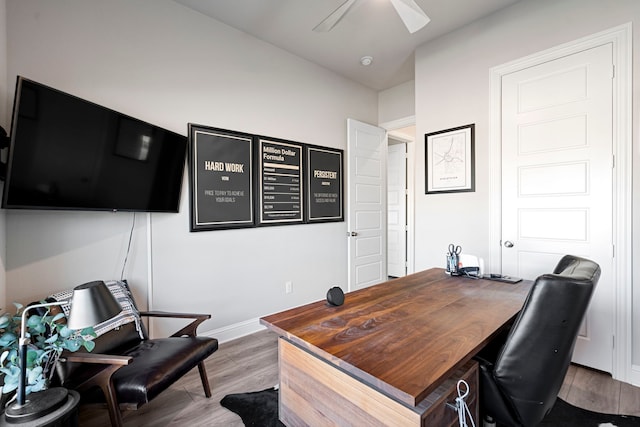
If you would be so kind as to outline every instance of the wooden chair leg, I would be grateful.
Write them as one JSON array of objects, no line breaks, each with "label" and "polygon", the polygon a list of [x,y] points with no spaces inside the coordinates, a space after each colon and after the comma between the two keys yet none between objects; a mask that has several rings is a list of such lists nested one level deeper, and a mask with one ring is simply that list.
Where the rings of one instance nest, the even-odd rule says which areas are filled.
[{"label": "wooden chair leg", "polygon": [[112,383],[110,381],[109,384],[105,386],[100,386],[104,394],[111,422],[111,427],[123,427],[123,421],[122,416],[117,399],[115,394],[115,390]]},{"label": "wooden chair leg", "polygon": [[198,367],[201,379],[205,394],[206,397],[209,398],[211,397],[211,392],[209,383],[206,371],[204,362],[203,361],[198,364]]}]

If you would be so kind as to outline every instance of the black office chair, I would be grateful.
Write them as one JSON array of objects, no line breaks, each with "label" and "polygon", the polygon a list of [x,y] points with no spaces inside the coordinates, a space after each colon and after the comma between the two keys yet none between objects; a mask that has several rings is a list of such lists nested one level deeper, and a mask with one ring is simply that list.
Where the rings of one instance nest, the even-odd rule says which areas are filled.
[{"label": "black office chair", "polygon": [[482,417],[486,420],[493,420],[498,426],[523,427],[537,426],[553,406],[568,369],[579,329],[600,274],[600,265],[586,259],[566,254],[560,261],[552,274],[543,274],[536,279],[520,312],[503,341],[492,342],[477,358],[480,363],[480,404]]}]

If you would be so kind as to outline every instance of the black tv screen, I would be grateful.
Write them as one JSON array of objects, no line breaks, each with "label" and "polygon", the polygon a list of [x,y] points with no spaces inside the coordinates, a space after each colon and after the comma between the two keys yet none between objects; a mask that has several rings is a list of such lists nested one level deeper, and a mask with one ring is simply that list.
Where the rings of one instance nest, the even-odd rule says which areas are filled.
[{"label": "black tv screen", "polygon": [[2,203],[2,208],[170,212],[178,212],[187,145],[187,137],[164,129],[24,78],[18,76],[14,102],[7,170]]}]

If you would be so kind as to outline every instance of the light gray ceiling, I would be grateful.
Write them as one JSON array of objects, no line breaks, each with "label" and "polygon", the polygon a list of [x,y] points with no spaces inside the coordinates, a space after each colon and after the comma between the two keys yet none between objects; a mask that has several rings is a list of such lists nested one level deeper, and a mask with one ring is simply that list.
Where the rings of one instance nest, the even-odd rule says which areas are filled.
[{"label": "light gray ceiling", "polygon": [[[415,0],[431,19],[429,25],[410,35],[389,0],[359,0],[339,24],[328,33],[319,33],[311,30],[345,1],[343,0],[175,0],[175,1],[235,28],[324,67],[375,90],[383,90],[414,79],[414,50],[418,46],[521,0]],[[373,63],[368,67],[361,66],[360,58],[366,55],[373,56]]]}]

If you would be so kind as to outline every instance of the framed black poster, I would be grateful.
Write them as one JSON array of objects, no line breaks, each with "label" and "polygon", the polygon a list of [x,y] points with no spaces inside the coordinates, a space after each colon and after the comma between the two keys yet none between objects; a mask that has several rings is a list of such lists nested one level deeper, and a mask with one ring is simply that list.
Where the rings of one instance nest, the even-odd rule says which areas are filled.
[{"label": "framed black poster", "polygon": [[343,150],[320,147],[306,146],[306,182],[307,222],[316,222],[343,221]]},{"label": "framed black poster", "polygon": [[224,228],[251,227],[255,225],[253,161],[253,135],[197,125],[189,124],[190,193],[191,211],[191,231],[210,230]]},{"label": "framed black poster", "polygon": [[304,223],[303,208],[303,144],[288,141],[258,137],[259,190],[258,225]]}]

